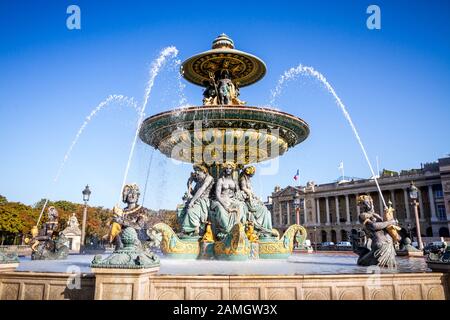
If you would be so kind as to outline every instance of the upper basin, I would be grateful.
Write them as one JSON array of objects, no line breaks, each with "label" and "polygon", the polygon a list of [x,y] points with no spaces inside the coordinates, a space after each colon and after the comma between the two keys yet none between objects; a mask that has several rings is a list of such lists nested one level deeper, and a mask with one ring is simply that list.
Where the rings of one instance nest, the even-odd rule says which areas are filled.
[{"label": "upper basin", "polygon": [[249,106],[197,106],[193,107],[181,108],[156,114],[146,119],[142,124],[139,135],[144,142],[159,150],[168,157],[185,162],[211,165],[231,161],[235,163],[244,165],[264,161],[281,155],[291,148],[305,140],[309,134],[309,126],[304,120],[284,112],[268,108]]}]

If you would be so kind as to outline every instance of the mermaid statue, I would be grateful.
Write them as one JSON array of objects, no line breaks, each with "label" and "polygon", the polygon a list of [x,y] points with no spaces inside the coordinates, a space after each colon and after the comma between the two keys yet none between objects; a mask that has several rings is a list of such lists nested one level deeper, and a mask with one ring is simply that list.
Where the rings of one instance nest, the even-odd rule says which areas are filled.
[{"label": "mermaid statue", "polygon": [[248,166],[242,170],[239,179],[239,185],[246,203],[248,210],[248,220],[252,222],[254,228],[259,238],[274,236],[276,235],[272,233],[272,226],[271,213],[260,199],[254,194],[251,183],[251,179],[254,175],[257,169],[253,166]]},{"label": "mermaid statue", "polygon": [[115,242],[116,250],[122,248],[123,244],[119,235],[122,231],[124,229],[131,226],[136,232],[139,239],[142,245],[151,240],[148,234],[149,227],[148,224],[148,220],[149,214],[147,209],[137,204],[139,199],[140,193],[139,188],[137,184],[128,184],[124,186],[122,193],[122,201],[128,205],[122,210],[117,204],[113,209],[113,220],[109,236],[109,241],[114,244]]},{"label": "mermaid statue", "polygon": [[372,198],[367,195],[358,196],[358,205],[362,209],[358,219],[363,226],[364,235],[361,237],[365,239],[358,246],[354,245],[354,250],[359,256],[357,263],[358,265],[367,266],[375,265],[380,267],[395,268],[396,266],[396,262],[395,258],[396,254],[394,244],[395,239],[393,239],[389,231],[390,231],[391,227],[397,225],[397,223],[394,219],[386,221],[378,214],[374,212],[374,207]]},{"label": "mermaid statue", "polygon": [[214,233],[219,240],[222,240],[230,232],[234,225],[240,223],[245,224],[247,220],[248,209],[246,205],[237,181],[233,178],[233,174],[236,170],[236,165],[231,162],[227,162],[222,165],[222,171],[221,176],[217,181],[215,191],[215,198],[211,200],[211,205],[210,210],[212,226]]},{"label": "mermaid statue", "polygon": [[[208,169],[201,165],[193,165],[193,171],[188,181],[188,191],[184,201],[186,201],[184,207],[180,209],[178,217],[181,227],[181,236],[199,236],[204,233],[206,223],[208,219],[208,215],[210,207],[210,201],[209,197],[214,183],[213,177],[208,173]],[[192,183],[196,183],[192,190]]]}]

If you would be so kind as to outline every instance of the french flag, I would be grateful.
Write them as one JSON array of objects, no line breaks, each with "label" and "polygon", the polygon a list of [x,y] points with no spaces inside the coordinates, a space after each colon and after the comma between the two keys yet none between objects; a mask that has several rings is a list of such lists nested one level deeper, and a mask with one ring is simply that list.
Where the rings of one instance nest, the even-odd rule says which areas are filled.
[{"label": "french flag", "polygon": [[293,178],[296,182],[299,178],[299,169],[297,169],[297,171],[294,177]]}]

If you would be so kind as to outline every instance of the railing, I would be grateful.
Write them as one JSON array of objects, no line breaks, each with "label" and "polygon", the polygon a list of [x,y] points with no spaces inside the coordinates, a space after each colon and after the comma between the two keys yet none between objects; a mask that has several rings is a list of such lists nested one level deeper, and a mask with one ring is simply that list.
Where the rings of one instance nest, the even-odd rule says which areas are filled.
[{"label": "railing", "polygon": [[0,247],[0,252],[7,253],[16,253],[20,256],[32,255],[31,254],[31,250],[30,246],[26,245],[3,245],[1,246]]}]

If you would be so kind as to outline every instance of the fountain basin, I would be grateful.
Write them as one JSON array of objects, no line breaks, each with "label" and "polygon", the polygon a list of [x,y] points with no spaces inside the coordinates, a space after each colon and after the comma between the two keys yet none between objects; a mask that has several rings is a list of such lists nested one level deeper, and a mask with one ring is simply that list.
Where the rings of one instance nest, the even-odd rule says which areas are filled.
[{"label": "fountain basin", "polygon": [[304,141],[309,136],[309,126],[304,120],[284,112],[268,108],[245,106],[199,106],[177,109],[160,113],[147,118],[143,123],[140,130],[140,138],[146,143],[159,150],[167,156],[183,162],[194,163],[219,164],[228,161],[244,165],[263,161],[278,157],[283,154],[290,148]]}]

